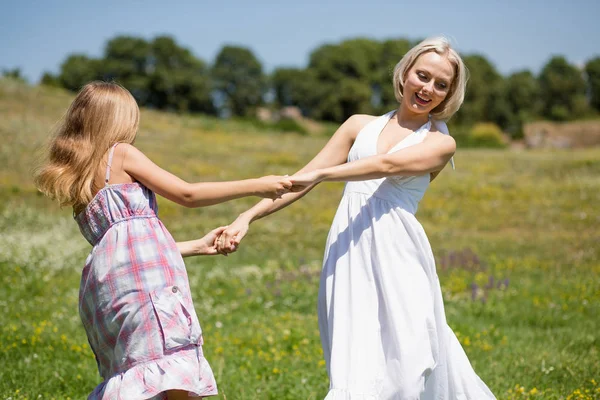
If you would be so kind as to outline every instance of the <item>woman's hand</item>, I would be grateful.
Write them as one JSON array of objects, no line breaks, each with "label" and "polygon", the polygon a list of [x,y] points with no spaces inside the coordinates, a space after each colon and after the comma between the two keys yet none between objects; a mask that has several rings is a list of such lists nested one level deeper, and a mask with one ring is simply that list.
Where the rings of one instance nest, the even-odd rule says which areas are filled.
[{"label": "woman's hand", "polygon": [[323,178],[320,170],[315,170],[309,172],[296,174],[290,177],[292,184],[291,192],[298,192],[302,191],[308,187],[320,182]]},{"label": "woman's hand", "polygon": [[265,176],[257,179],[258,187],[256,191],[256,195],[260,197],[274,199],[280,198],[284,194],[290,191],[292,185],[288,176],[280,176],[273,175],[269,176]]},{"label": "woman's hand", "polygon": [[241,241],[245,236],[249,229],[250,220],[242,214],[224,230],[223,230],[216,242],[217,252],[225,255],[236,251]]}]

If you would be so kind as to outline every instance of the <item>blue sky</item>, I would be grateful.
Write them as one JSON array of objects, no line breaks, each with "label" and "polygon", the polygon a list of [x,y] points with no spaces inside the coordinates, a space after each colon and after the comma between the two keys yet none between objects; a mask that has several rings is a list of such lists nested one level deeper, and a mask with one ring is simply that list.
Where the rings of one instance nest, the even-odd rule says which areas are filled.
[{"label": "blue sky", "polygon": [[0,69],[19,67],[30,81],[37,82],[44,71],[58,72],[62,61],[71,53],[83,53],[93,57],[101,57],[106,41],[121,33],[150,39],[161,34],[172,35],[180,45],[188,48],[198,57],[210,63],[224,44],[248,46],[262,62],[267,72],[279,66],[306,67],[310,52],[322,44],[359,36],[376,39],[405,38],[413,39],[442,34],[452,38],[456,48],[463,54],[482,53],[505,75],[525,68],[537,73],[552,55],[563,55],[572,63],[580,65],[592,58],[600,55],[600,1],[596,0],[504,0],[390,1],[268,0],[173,1],[167,6],[165,1],[115,1],[29,0],[13,1],[1,0],[0,5]]}]

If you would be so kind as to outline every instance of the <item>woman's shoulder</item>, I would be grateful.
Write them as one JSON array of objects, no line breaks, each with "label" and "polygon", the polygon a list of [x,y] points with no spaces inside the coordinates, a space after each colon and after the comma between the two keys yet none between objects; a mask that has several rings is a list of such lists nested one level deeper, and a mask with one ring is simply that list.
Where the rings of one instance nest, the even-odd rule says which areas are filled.
[{"label": "woman's shoulder", "polygon": [[371,122],[379,118],[379,116],[375,116],[364,114],[353,114],[343,124],[353,138],[355,138],[362,129]]},{"label": "woman's shoulder", "polygon": [[456,147],[456,143],[454,139],[450,134],[447,125],[444,121],[436,120],[432,119],[431,122],[432,122],[428,133],[427,134],[427,139],[434,139],[445,145],[455,149]]},{"label": "woman's shoulder", "polygon": [[368,123],[380,117],[378,116],[371,115],[365,114],[354,114],[349,117],[348,121],[352,121],[352,123],[360,125],[361,124],[363,125]]},{"label": "woman's shoulder", "polygon": [[450,133],[447,125],[445,121],[433,119],[431,119],[431,125],[430,132],[438,132],[438,133],[446,135],[450,135]]}]

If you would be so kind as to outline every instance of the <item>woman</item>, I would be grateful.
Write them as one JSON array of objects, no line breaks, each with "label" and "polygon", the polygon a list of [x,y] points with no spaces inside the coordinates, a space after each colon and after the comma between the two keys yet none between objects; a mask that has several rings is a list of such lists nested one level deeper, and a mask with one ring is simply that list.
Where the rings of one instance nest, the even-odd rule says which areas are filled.
[{"label": "woman", "polygon": [[276,201],[264,200],[240,216],[219,238],[219,250],[233,251],[247,232],[250,223],[292,203],[322,181],[348,181],[328,236],[319,291],[319,321],[322,344],[330,379],[330,391],[325,400],[368,400],[458,399],[483,400],[496,398],[475,373],[454,334],[446,323],[442,298],[433,255],[425,233],[414,215],[428,185],[452,158],[456,148],[444,122],[458,110],[464,98],[467,71],[460,57],[444,38],[433,38],[422,42],[408,52],[395,67],[393,81],[399,108],[380,117],[356,115],[346,121],[317,156],[291,179],[295,193],[288,193]]}]

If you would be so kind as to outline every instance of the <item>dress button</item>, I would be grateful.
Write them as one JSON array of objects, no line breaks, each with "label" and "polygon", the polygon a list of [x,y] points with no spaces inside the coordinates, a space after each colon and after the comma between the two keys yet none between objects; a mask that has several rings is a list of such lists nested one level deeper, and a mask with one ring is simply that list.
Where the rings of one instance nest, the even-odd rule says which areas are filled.
[{"label": "dress button", "polygon": [[178,291],[178,290],[177,286],[173,286],[172,288],[172,292],[175,293],[179,292]]}]

